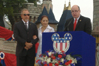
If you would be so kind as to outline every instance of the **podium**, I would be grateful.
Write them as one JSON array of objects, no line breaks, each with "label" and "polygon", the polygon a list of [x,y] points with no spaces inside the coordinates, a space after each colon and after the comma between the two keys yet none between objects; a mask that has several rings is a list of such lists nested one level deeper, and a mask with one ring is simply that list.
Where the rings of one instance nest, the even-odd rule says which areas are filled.
[{"label": "podium", "polygon": [[70,45],[68,51],[67,50],[66,54],[70,54],[71,53],[73,55],[81,55],[81,57],[82,57],[80,61],[77,62],[76,66],[95,66],[95,51],[96,45],[95,38],[88,34],[82,31],[71,31],[67,32],[58,32],[44,33],[43,33],[42,37],[43,35],[42,40],[42,54],[46,52],[44,51],[53,50],[54,50],[53,46],[52,35],[56,33],[59,34],[60,38],[64,38],[64,34],[68,33],[72,35],[72,40],[70,41]]}]

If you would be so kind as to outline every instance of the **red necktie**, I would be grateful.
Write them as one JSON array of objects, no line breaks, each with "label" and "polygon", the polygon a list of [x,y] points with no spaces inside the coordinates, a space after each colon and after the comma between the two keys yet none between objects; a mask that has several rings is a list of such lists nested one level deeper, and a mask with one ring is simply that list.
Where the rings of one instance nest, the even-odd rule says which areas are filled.
[{"label": "red necktie", "polygon": [[77,20],[76,18],[75,20],[73,30],[74,31],[75,31]]}]

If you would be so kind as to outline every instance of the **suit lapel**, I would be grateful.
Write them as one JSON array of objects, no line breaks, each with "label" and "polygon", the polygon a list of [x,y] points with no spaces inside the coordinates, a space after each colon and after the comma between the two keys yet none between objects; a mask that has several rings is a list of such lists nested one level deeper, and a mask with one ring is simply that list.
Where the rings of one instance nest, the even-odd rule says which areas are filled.
[{"label": "suit lapel", "polygon": [[80,27],[79,26],[82,20],[81,15],[77,23],[75,30],[78,30],[76,29]]},{"label": "suit lapel", "polygon": [[23,22],[24,21],[21,21],[21,25],[27,32],[27,30]]}]

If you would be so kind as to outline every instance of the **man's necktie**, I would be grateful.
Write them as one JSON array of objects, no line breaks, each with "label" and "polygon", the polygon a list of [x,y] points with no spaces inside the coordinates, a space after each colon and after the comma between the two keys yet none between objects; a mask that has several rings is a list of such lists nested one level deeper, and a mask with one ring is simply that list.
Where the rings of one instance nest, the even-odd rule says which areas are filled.
[{"label": "man's necktie", "polygon": [[25,26],[27,30],[28,29],[27,24],[27,22],[25,22]]},{"label": "man's necktie", "polygon": [[76,18],[75,20],[73,30],[74,31],[75,31],[77,20]]}]

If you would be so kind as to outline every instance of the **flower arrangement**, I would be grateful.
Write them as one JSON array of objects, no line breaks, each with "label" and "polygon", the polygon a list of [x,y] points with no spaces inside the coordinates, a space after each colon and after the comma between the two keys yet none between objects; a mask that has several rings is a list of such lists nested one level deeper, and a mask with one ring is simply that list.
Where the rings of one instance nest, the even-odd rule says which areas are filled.
[{"label": "flower arrangement", "polygon": [[62,53],[58,53],[51,50],[52,51],[46,51],[45,54],[41,54],[40,57],[40,59],[36,60],[36,65],[39,66],[76,66],[74,65],[78,63],[77,62],[80,58],[81,57],[75,58],[68,54],[67,56],[63,50]]}]

